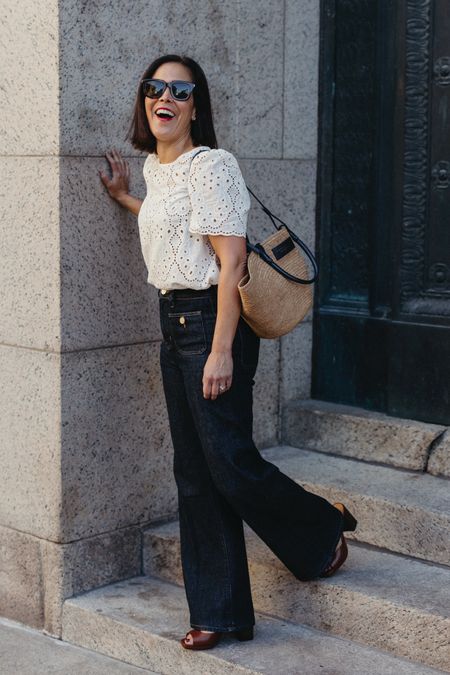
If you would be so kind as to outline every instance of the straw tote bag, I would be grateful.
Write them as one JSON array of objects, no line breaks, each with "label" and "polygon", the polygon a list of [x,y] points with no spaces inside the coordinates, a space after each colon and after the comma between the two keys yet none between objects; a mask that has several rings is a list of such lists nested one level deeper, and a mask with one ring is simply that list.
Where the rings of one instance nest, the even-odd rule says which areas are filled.
[{"label": "straw tote bag", "polygon": [[[312,285],[318,277],[318,266],[313,254],[305,243],[279,218],[273,214],[256,196],[247,185],[249,191],[261,205],[263,210],[270,218],[277,232],[270,236],[261,243],[252,244],[246,236],[247,256],[247,273],[238,283],[242,307],[241,316],[258,336],[264,338],[276,338],[290,332],[304,317],[311,307],[313,302]],[[311,263],[314,273],[311,279],[304,278],[308,275],[307,258]],[[282,225],[276,225],[274,218]],[[194,157],[205,150],[201,149]],[[296,242],[302,251],[295,247]]]},{"label": "straw tote bag", "polygon": [[[264,338],[276,338],[289,332],[302,320],[312,305],[313,301],[312,285],[318,277],[318,266],[313,254],[305,243],[280,219],[265,206],[247,186],[248,190],[261,205],[263,210],[270,218],[277,231],[261,243],[251,244],[247,235],[247,273],[239,282],[238,287],[242,304],[241,316],[258,336]],[[314,273],[311,279],[306,278],[308,274],[307,258],[311,263]],[[276,225],[274,218],[280,222],[281,226]],[[301,250],[295,247],[296,242]]]}]

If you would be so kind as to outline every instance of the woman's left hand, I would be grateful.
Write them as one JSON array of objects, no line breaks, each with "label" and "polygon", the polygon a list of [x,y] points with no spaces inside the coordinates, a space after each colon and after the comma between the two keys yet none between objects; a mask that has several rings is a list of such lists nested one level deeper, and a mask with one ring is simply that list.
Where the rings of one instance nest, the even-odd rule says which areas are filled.
[{"label": "woman's left hand", "polygon": [[232,384],[233,360],[231,350],[224,352],[218,352],[212,351],[209,355],[204,367],[203,376],[203,394],[204,398],[210,398],[214,400],[221,394],[228,390]]}]

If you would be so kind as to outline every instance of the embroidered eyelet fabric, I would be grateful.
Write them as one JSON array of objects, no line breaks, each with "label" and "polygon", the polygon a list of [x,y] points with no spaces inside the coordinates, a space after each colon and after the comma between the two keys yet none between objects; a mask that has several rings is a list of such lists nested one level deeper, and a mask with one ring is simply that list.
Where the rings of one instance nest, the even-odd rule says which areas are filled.
[{"label": "embroidered eyelet fabric", "polygon": [[[138,224],[142,253],[148,272],[147,281],[158,288],[171,289],[184,288],[203,289],[219,282],[220,264],[207,235],[229,235],[246,236],[248,212],[250,208],[250,197],[236,157],[227,150],[199,146],[182,154],[173,162],[161,164],[156,153],[150,153],[144,162],[143,173],[148,191],[138,214]],[[208,150],[193,157],[202,147]]]}]

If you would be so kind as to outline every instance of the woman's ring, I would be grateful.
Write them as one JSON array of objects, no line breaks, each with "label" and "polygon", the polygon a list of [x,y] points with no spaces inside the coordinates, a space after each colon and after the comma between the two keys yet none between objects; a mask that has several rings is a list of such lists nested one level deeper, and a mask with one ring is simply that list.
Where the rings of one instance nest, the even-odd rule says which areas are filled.
[{"label": "woman's ring", "polygon": [[219,385],[219,390],[222,391],[226,389],[227,388],[223,385]]}]

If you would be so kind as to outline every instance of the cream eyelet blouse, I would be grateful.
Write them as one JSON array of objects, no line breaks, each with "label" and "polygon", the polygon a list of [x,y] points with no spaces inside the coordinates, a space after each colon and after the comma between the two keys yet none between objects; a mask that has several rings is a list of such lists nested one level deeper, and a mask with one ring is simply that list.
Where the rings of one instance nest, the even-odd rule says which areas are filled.
[{"label": "cream eyelet blouse", "polygon": [[[246,236],[248,212],[250,208],[250,196],[236,158],[227,150],[199,146],[182,154],[173,162],[161,164],[156,153],[150,153],[144,162],[143,173],[147,187],[147,193],[138,215],[139,233],[143,257],[148,271],[147,281],[159,289],[176,289],[183,288],[204,289],[219,282],[220,265],[207,234]],[[208,149],[194,157],[203,147]]]}]

